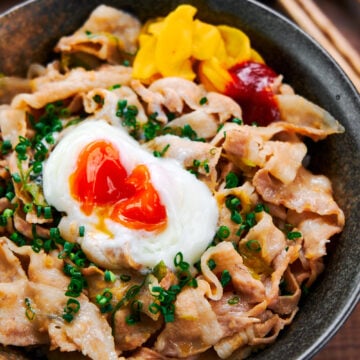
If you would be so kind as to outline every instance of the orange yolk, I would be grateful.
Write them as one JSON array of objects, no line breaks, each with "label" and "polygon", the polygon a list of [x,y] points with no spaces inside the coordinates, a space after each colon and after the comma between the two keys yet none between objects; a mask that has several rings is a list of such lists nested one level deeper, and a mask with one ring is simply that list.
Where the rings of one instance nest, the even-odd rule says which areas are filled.
[{"label": "orange yolk", "polygon": [[81,209],[87,216],[95,211],[98,216],[109,218],[114,221],[120,223],[128,228],[148,231],[161,230],[166,224],[167,217],[165,208],[161,201],[158,193],[151,183],[150,174],[145,165],[137,165],[129,176],[121,163],[118,150],[109,142],[102,140],[89,143],[81,152],[77,161],[76,169],[71,175],[69,181],[71,194],[73,198],[80,202]]}]

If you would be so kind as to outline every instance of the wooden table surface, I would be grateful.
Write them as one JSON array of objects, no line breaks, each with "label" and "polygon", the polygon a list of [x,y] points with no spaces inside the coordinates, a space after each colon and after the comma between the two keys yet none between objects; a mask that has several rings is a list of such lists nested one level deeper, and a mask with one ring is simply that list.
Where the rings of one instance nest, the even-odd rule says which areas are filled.
[{"label": "wooden table surface", "polygon": [[[340,330],[314,358],[314,360],[356,360],[360,359],[360,303]],[[337,26],[357,50],[360,53],[360,0],[314,0]],[[12,6],[22,2],[22,0],[0,0],[0,13]]]}]

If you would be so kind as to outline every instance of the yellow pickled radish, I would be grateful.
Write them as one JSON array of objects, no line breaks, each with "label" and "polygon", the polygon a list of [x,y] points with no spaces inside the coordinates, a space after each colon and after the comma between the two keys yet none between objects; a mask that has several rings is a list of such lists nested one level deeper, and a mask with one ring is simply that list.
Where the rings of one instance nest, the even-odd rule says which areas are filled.
[{"label": "yellow pickled radish", "polygon": [[261,55],[255,50],[252,47],[251,51],[250,60],[260,63],[265,64],[265,62]]},{"label": "yellow pickled radish", "polygon": [[192,64],[191,60],[192,50],[193,20],[196,10],[194,7],[187,5],[182,5],[178,7],[164,19],[163,26],[157,37],[157,43],[155,49],[155,59],[156,65],[160,73],[164,76],[177,76],[192,80],[195,78],[195,74],[192,68]]},{"label": "yellow pickled radish", "polygon": [[134,61],[133,65],[133,69],[132,76],[145,82],[146,82],[159,72],[158,71],[153,54],[156,47],[156,41],[157,43],[156,37],[147,34],[143,34],[139,36],[139,43],[140,47]]},{"label": "yellow pickled radish", "polygon": [[196,19],[194,22],[193,34],[192,45],[192,55],[195,59],[200,60],[207,60],[213,57],[221,46],[224,47],[222,38],[220,32],[217,28],[218,27],[208,24]]},{"label": "yellow pickled radish", "polygon": [[218,28],[224,41],[227,58],[226,61],[226,67],[229,68],[239,63],[250,59],[251,55],[251,50],[250,41],[246,34],[236,28],[225,25],[219,25]]},{"label": "yellow pickled radish", "polygon": [[214,90],[218,91],[222,93],[225,91],[227,84],[231,82],[232,80],[231,76],[227,70],[222,66],[217,58],[213,57],[213,58],[201,62],[199,66],[199,76],[200,80],[208,90]]}]

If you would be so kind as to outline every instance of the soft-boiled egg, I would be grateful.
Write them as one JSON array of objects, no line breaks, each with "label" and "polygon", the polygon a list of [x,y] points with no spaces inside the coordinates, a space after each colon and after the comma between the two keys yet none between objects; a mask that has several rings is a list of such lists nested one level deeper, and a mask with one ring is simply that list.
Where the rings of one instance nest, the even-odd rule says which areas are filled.
[{"label": "soft-boiled egg", "polygon": [[[59,142],[51,153],[44,166],[43,181],[44,194],[48,203],[64,214],[59,225],[60,232],[65,239],[72,242],[78,242],[89,259],[100,266],[111,269],[130,267],[141,270],[153,267],[162,260],[170,269],[174,267],[174,257],[179,252],[183,253],[184,260],[192,264],[197,261],[212,240],[216,230],[218,218],[218,210],[216,202],[207,186],[186,170],[174,160],[154,157],[153,154],[144,149],[124,131],[101,120],[86,120],[67,133]],[[79,232],[80,227],[86,231]]]}]

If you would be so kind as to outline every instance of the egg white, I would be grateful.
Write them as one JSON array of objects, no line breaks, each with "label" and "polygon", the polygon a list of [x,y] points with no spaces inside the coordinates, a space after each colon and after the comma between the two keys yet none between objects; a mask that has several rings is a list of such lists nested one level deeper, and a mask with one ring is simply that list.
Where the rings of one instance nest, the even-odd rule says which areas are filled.
[{"label": "egg white", "polygon": [[[174,160],[154,157],[151,153],[144,149],[123,130],[100,120],[86,120],[67,133],[54,148],[44,165],[43,180],[44,194],[47,202],[58,210],[65,213],[59,225],[62,236],[69,241],[78,242],[89,259],[100,266],[111,269],[130,267],[142,270],[153,267],[161,261],[171,268],[174,268],[173,260],[178,251],[183,254],[184,260],[192,264],[197,261],[213,238],[216,230],[218,218],[218,210],[216,202],[207,186],[183,168]],[[151,181],[167,211],[167,226],[161,231],[148,231],[131,229],[110,219],[104,219],[107,231],[101,231],[97,225],[99,220],[96,214],[86,215],[80,210],[80,205],[70,194],[69,177],[75,170],[78,157],[83,148],[94,140],[108,140],[118,148],[121,162],[129,175],[138,164],[145,164],[150,172]],[[79,226],[85,226],[85,234],[81,238],[78,232]]]}]

